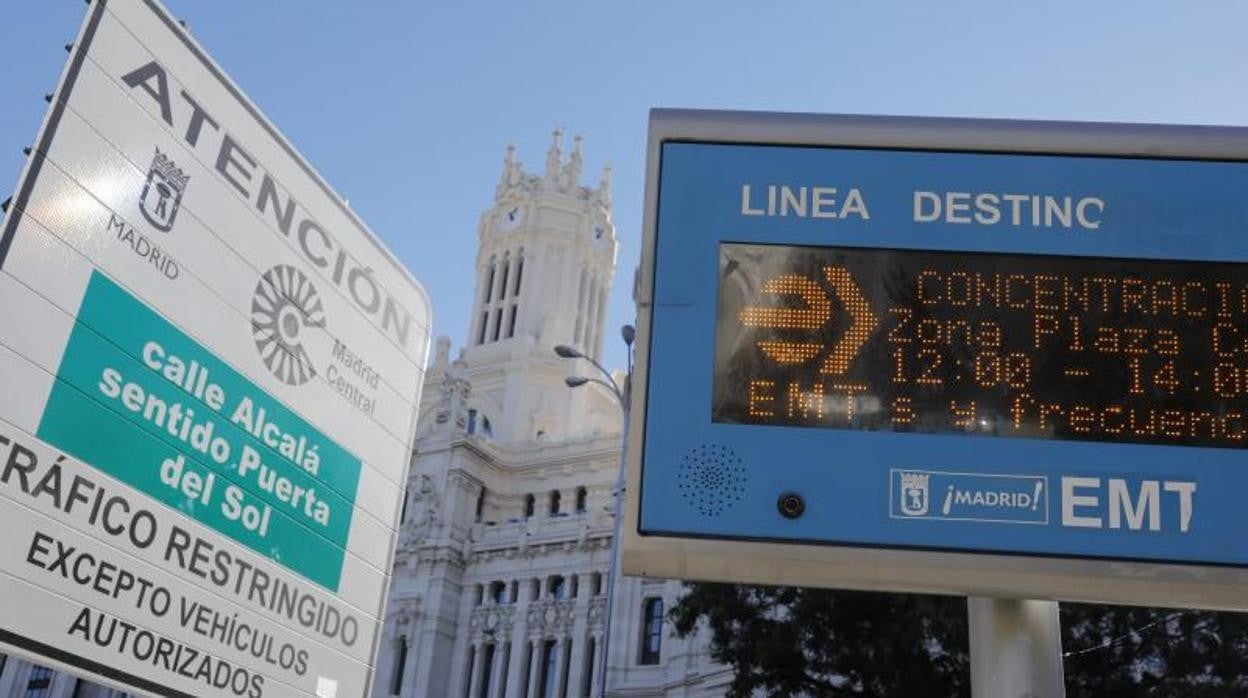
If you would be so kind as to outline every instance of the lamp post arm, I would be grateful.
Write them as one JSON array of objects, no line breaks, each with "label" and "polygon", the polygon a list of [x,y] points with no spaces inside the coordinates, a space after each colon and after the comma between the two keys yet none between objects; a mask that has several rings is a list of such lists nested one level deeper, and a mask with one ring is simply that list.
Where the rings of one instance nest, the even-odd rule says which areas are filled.
[{"label": "lamp post arm", "polygon": [[596,383],[605,387],[612,392],[613,395],[617,400],[622,408],[626,409],[625,406],[626,402],[623,394],[613,381],[609,383],[601,379],[589,377],[591,378],[585,378],[585,381],[591,383]]},{"label": "lamp post arm", "polygon": [[603,374],[610,383],[609,386],[616,395],[622,399],[622,393],[618,385],[615,381],[610,372],[597,361],[587,355],[582,355],[582,358],[591,363],[599,372]]}]

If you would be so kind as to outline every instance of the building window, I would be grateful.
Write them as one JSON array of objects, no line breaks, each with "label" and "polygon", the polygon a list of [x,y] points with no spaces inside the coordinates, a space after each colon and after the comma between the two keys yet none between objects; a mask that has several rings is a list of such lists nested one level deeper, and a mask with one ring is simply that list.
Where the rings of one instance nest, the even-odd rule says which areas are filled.
[{"label": "building window", "polygon": [[493,602],[498,605],[506,604],[506,584],[501,581],[496,581],[491,584],[490,589],[490,597]]},{"label": "building window", "polygon": [[553,639],[544,641],[542,652],[542,664],[538,695],[542,698],[554,698],[557,690],[556,682],[557,642]]},{"label": "building window", "polygon": [[46,698],[51,695],[50,691],[53,675],[52,669],[42,666],[33,666],[26,687],[25,698]]},{"label": "building window", "polygon": [[535,578],[531,580],[530,589],[530,601],[535,601],[539,599],[540,595],[541,584],[539,579]]},{"label": "building window", "polygon": [[483,604],[484,598],[484,588],[482,584],[477,584],[474,588],[474,596],[475,604],[473,605],[479,606]]},{"label": "building window", "polygon": [[505,337],[510,338],[514,336],[517,314],[517,305],[513,304],[509,307],[508,316],[508,326]]},{"label": "building window", "polygon": [[549,578],[548,583],[548,596],[552,598],[559,599],[563,599],[566,591],[566,582],[564,577],[556,575]]},{"label": "building window", "polygon": [[492,297],[496,272],[495,259],[491,258],[488,276],[488,280],[484,288],[483,299],[485,305],[488,305]]},{"label": "building window", "polygon": [[480,325],[477,334],[477,345],[484,344],[489,336],[489,324],[491,304],[495,284],[496,268],[495,258],[490,258],[488,270],[483,280],[484,284],[481,292],[482,310],[480,318]]},{"label": "building window", "polygon": [[576,491],[576,502],[575,500],[576,514],[585,513],[587,508],[587,491],[585,487],[579,487]]},{"label": "building window", "polygon": [[657,665],[660,660],[663,614],[663,602],[661,598],[652,597],[645,600],[643,605],[641,645],[639,656],[639,664],[646,665]]},{"label": "building window", "polygon": [[602,594],[603,588],[602,580],[603,581],[602,573],[594,572],[591,575],[591,583],[592,595],[596,597]]},{"label": "building window", "polygon": [[400,695],[402,691],[404,674],[408,648],[405,636],[400,636],[395,647],[396,655],[394,661],[394,668],[391,681],[391,695]]},{"label": "building window", "polygon": [[525,519],[534,517],[535,509],[535,496],[531,494],[525,496],[524,513]]},{"label": "building window", "polygon": [[475,522],[481,522],[483,518],[483,515],[486,502],[487,491],[485,487],[483,486],[480,491],[477,499],[475,511]]},{"label": "building window", "polygon": [[502,264],[502,275],[497,296],[497,300],[501,300],[506,296],[507,288],[507,284],[510,266],[510,260],[509,255],[505,255]]},{"label": "building window", "polygon": [[477,345],[514,337],[518,321],[518,303],[524,266],[523,247],[513,255],[509,252],[505,253],[500,261],[492,257],[483,280],[481,313],[480,324],[476,332]]},{"label": "building window", "polygon": [[559,514],[561,499],[561,493],[557,490],[552,490],[549,495],[549,515],[553,517]]},{"label": "building window", "polygon": [[474,408],[468,410],[467,415],[466,434],[472,435],[479,433],[486,437],[492,437],[492,425],[488,417]]}]

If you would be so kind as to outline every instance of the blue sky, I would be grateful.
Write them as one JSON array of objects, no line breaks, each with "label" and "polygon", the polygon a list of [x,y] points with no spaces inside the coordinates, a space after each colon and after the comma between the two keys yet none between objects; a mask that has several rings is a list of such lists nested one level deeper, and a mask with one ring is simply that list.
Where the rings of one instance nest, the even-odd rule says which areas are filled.
[{"label": "blue sky", "polygon": [[[614,166],[615,220],[621,235],[619,266],[608,321],[614,327],[633,319],[629,285],[639,255],[642,178],[647,111],[657,106],[825,112],[1247,125],[1248,5],[1242,2],[902,2],[623,0],[612,2],[317,2],[286,0],[168,0],[173,13],[189,22],[192,33],[424,283],[434,302],[435,330],[461,345],[467,332],[478,215],[490,204],[506,144],[514,141],[527,168],[540,169],[553,126],[585,135],[586,178],[594,183],[604,162]],[[21,0],[6,4],[0,27],[0,199],[9,194],[46,106],[41,97],[53,88],[85,6],[77,0]],[[622,366],[622,348],[609,341],[607,362]]]}]

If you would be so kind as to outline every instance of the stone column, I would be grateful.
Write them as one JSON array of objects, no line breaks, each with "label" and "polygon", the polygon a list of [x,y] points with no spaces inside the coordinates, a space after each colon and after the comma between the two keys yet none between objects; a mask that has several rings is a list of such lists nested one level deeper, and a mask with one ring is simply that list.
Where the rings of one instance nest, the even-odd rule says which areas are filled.
[{"label": "stone column", "polygon": [[20,695],[18,689],[17,676],[19,669],[24,663],[17,656],[9,655],[6,660],[2,662],[3,667],[0,671],[0,695],[6,696],[15,695]]},{"label": "stone column", "polygon": [[407,637],[407,655],[404,664],[404,673],[402,679],[403,694],[414,695],[410,692],[414,689],[416,677],[416,665],[419,657],[418,646],[419,635],[413,634]]},{"label": "stone column", "polygon": [[74,693],[79,679],[75,676],[66,672],[58,671],[53,674],[49,689],[48,695],[57,698],[63,697],[70,698]]},{"label": "stone column", "polygon": [[[544,279],[543,275],[545,264],[541,243],[535,238],[530,238],[529,242],[524,245],[525,252],[524,257],[525,263],[522,278],[521,294],[518,299],[519,305],[517,317],[517,323],[518,333],[535,332],[541,329],[540,324],[540,316],[535,322],[530,319],[531,309],[541,301],[537,300],[542,298],[544,287]],[[553,345],[549,337],[544,337],[543,340]]]},{"label": "stone column", "polygon": [[502,698],[505,685],[504,665],[509,663],[511,644],[501,637],[494,642],[494,656],[489,679],[489,698]]},{"label": "stone column", "polygon": [[601,682],[603,666],[603,661],[602,632],[597,632],[592,635],[595,649],[591,669],[592,674],[591,695],[597,698],[606,698],[597,694],[598,688]]},{"label": "stone column", "polygon": [[469,685],[468,698],[476,698],[479,694],[483,671],[482,666],[484,658],[484,646],[480,643],[472,643],[472,672],[469,678]]},{"label": "stone column", "polygon": [[[600,325],[598,329],[595,345],[593,348],[593,355],[600,358],[602,354],[603,336],[603,326],[606,320],[600,319]],[[600,289],[598,301],[598,318],[606,318],[606,311],[607,289]]]},{"label": "stone column", "polygon": [[585,310],[584,314],[586,327],[583,339],[583,349],[585,354],[596,360],[599,358],[596,353],[594,348],[597,342],[598,326],[598,282],[596,272],[590,272],[586,291]]},{"label": "stone column", "polygon": [[541,670],[543,665],[542,658],[544,646],[544,639],[538,637],[532,641],[533,650],[530,665],[530,671],[527,694],[532,698],[538,698],[538,692],[540,685]]},{"label": "stone column", "polygon": [[592,667],[586,665],[586,654],[588,643],[588,609],[592,594],[591,578],[589,572],[578,575],[578,590],[573,607],[573,621],[571,625],[571,637],[581,639],[580,643],[574,643],[572,654],[570,658],[571,666],[569,677],[568,695],[580,698],[581,694],[580,690],[588,672],[592,671]]},{"label": "stone column", "polygon": [[564,674],[565,664],[567,657],[567,649],[571,640],[567,636],[559,639],[555,647],[556,657],[553,680],[556,688],[555,696],[564,696],[567,687],[564,682]]},{"label": "stone column", "polygon": [[[504,258],[504,263],[505,274],[502,281],[505,282],[499,292],[495,296],[496,299],[504,302],[504,308],[511,297],[511,289],[514,285],[514,277],[516,262],[515,250],[509,247],[506,251]],[[506,312],[503,317],[506,318]]]},{"label": "stone column", "polygon": [[523,617],[518,610],[514,617],[518,619],[513,630],[509,641],[511,646],[511,655],[508,666],[507,681],[507,689],[503,698],[519,698],[526,695],[526,688],[524,684],[524,670],[526,666],[526,649],[528,645],[525,635],[526,630],[522,621]]}]

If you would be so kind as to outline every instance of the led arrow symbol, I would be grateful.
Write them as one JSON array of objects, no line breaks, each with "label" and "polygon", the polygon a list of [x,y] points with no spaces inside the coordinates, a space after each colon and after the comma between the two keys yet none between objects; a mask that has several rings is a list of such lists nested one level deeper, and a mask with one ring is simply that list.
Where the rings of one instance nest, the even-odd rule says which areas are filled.
[{"label": "led arrow symbol", "polygon": [[[817,282],[805,276],[786,274],[768,280],[761,285],[762,293],[798,297],[805,307],[762,307],[748,306],[741,310],[739,318],[743,325],[771,329],[814,331],[825,325],[832,317],[831,298]],[[844,373],[879,324],[861,290],[843,267],[828,266],[823,269],[825,278],[851,317],[851,323],[839,341],[835,343],[820,369],[820,374],[839,375]],[[824,346],[817,343],[768,340],[758,342],[759,348],[770,358],[780,364],[800,364],[815,358]]]},{"label": "led arrow symbol", "polygon": [[821,373],[827,375],[839,375],[846,372],[851,362],[876,328],[878,320],[871,311],[870,305],[853,279],[843,267],[829,267],[824,268],[825,276],[851,317],[851,324],[842,337],[833,347],[831,352],[820,369]]}]

